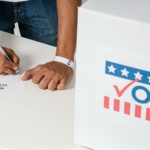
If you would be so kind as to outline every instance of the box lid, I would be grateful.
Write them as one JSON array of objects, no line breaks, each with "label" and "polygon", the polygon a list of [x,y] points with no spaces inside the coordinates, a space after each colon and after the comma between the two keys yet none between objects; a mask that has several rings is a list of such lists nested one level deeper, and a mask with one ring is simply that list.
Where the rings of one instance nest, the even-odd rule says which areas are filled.
[{"label": "box lid", "polygon": [[112,15],[118,17],[119,17],[136,21],[140,22],[149,23],[150,23],[150,0],[88,0],[81,8],[89,10],[94,12],[103,13],[108,15]]}]

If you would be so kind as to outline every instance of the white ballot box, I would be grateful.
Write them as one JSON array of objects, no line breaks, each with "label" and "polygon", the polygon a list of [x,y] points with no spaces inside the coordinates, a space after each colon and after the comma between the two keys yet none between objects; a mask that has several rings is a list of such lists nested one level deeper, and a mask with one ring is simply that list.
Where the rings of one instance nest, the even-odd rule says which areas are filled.
[{"label": "white ballot box", "polygon": [[75,143],[95,150],[150,150],[150,144],[149,140],[150,136],[150,1],[146,0],[112,0],[114,1],[106,0],[88,0],[84,5],[79,8],[78,29],[77,52],[76,88],[75,101],[75,132],[74,139]]}]

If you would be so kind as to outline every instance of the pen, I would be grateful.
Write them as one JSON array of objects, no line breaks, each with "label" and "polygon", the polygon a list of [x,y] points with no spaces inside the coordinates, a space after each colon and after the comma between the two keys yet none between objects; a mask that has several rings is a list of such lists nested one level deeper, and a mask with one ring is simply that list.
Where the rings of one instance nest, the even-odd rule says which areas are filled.
[{"label": "pen", "polygon": [[[12,62],[12,61],[5,52],[0,46],[0,51],[8,61]],[[16,74],[20,74],[19,69],[18,71],[17,69]]]}]

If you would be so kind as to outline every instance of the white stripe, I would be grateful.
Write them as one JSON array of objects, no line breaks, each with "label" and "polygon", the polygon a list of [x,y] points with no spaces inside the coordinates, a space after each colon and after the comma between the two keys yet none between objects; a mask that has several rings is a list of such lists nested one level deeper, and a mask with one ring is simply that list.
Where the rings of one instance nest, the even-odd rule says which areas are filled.
[{"label": "white stripe", "polygon": [[[75,66],[74,62],[66,58],[58,56],[57,55],[54,59],[54,61],[63,63],[64,64],[72,68],[73,70],[74,68],[74,64]],[[70,63],[69,64],[69,62],[70,62]]]}]

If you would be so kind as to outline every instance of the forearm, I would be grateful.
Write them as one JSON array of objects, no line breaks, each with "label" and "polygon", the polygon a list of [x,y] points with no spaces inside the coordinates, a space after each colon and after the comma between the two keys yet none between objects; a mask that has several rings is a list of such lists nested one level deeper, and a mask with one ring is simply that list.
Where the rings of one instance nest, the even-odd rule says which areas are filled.
[{"label": "forearm", "polygon": [[77,14],[78,6],[82,5],[81,4],[81,0],[57,0],[58,19],[58,39],[56,55],[59,56],[61,56],[69,59],[74,60],[74,54],[76,46],[76,42],[77,28]]}]

